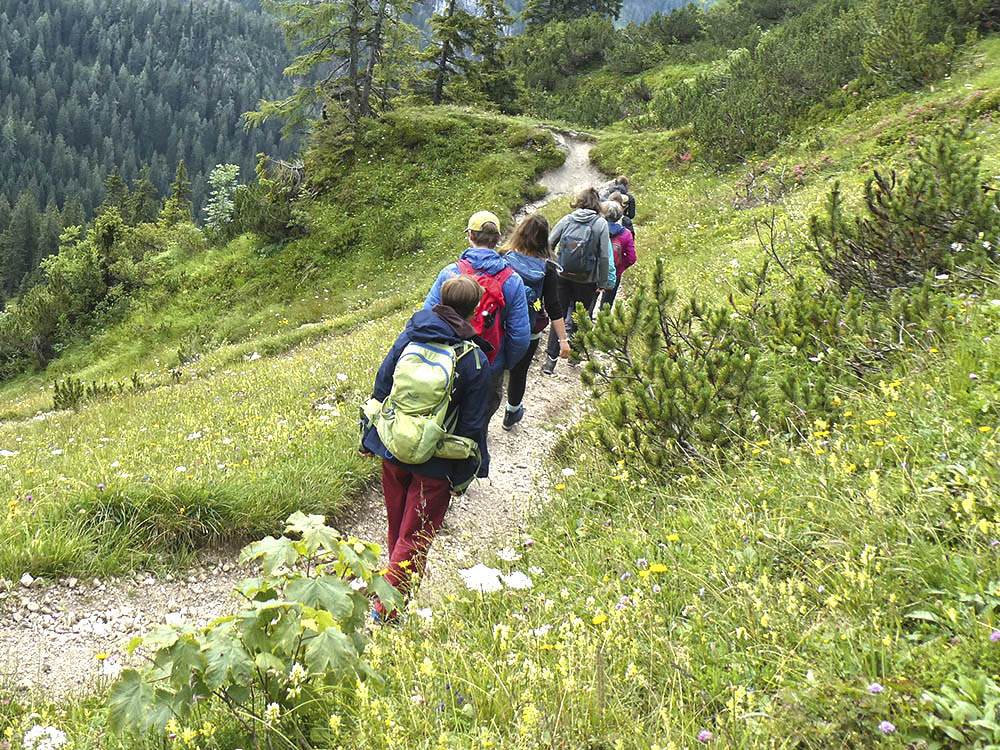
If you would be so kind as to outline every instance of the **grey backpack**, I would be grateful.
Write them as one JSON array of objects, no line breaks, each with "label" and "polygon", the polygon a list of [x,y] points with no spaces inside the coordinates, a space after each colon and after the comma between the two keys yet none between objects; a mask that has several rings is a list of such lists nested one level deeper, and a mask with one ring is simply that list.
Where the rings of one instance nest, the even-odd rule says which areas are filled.
[{"label": "grey backpack", "polygon": [[567,223],[558,242],[557,258],[562,270],[561,275],[571,280],[587,282],[591,280],[598,262],[599,246],[599,238],[594,231],[594,226],[600,216],[595,216],[588,222],[579,222],[572,218]]}]

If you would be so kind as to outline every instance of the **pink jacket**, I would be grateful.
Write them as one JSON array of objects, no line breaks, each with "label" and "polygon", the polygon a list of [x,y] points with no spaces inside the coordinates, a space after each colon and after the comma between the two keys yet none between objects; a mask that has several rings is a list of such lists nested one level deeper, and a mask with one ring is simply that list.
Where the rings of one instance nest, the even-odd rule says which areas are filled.
[{"label": "pink jacket", "polygon": [[636,263],[637,259],[633,235],[628,229],[617,223],[609,223],[609,233],[611,238],[613,249],[617,250],[616,245],[621,244],[621,253],[615,252],[615,259],[614,259],[616,271],[619,277],[627,268]]}]

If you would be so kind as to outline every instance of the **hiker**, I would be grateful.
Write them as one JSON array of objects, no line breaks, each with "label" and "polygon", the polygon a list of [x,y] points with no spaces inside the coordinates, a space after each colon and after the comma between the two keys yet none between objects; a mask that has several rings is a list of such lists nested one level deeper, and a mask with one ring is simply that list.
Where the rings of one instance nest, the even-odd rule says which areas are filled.
[{"label": "hiker", "polygon": [[[486,426],[499,407],[502,401],[504,371],[519,362],[528,348],[530,336],[530,323],[523,281],[495,250],[500,238],[500,220],[489,211],[479,211],[470,217],[466,230],[470,247],[462,253],[458,261],[444,268],[439,274],[424,303],[424,310],[431,309],[440,302],[440,288],[444,281],[459,274],[471,275],[484,287],[483,297],[472,321],[473,326],[486,342],[485,350],[490,362],[491,380],[486,409]],[[483,461],[478,477],[487,477],[489,472],[489,456],[485,446],[486,432],[484,428],[483,437]]]},{"label": "hiker", "polygon": [[621,204],[615,201],[610,200],[602,204],[602,209],[608,224],[612,248],[612,255],[616,273],[616,282],[612,288],[605,290],[602,294],[601,309],[613,307],[616,296],[621,283],[624,271],[635,263],[637,259],[633,236],[631,232],[619,222],[624,218]]},{"label": "hiker", "polygon": [[[489,364],[470,321],[484,292],[473,277],[460,275],[446,280],[440,287],[441,303],[413,314],[377,372],[372,398],[363,408],[362,454],[382,457],[382,481],[388,524],[387,547],[389,563],[385,578],[407,599],[422,576],[430,543],[443,522],[452,494],[460,494],[476,475],[480,461],[480,445],[485,428],[485,408],[490,380]],[[390,612],[376,599],[373,617],[378,622],[394,619],[399,612]]]},{"label": "hiker", "polygon": [[623,214],[620,223],[632,233],[633,241],[636,237],[636,234],[633,222],[631,218],[627,216],[624,212],[626,206],[629,202],[629,198],[626,198],[622,193],[615,191],[609,195],[608,200],[618,202],[622,208]]},{"label": "hiker", "polygon": [[618,192],[624,200],[623,204],[625,216],[630,220],[635,218],[636,212],[635,198],[629,191],[629,180],[624,174],[616,176],[610,189],[610,193]]},{"label": "hiker", "polygon": [[528,371],[539,344],[541,334],[550,322],[559,342],[559,357],[568,358],[570,350],[564,319],[565,311],[559,300],[557,266],[552,263],[548,241],[549,225],[544,216],[531,214],[520,223],[500,251],[503,258],[521,278],[524,284],[531,323],[530,343],[527,351],[519,362],[510,367],[507,388],[507,401],[502,426],[508,432],[524,415],[523,401]]},{"label": "hiker", "polygon": [[[549,246],[556,249],[559,267],[558,297],[565,311],[567,338],[572,339],[576,327],[572,316],[579,301],[589,313],[593,311],[598,291],[614,287],[616,280],[615,266],[610,260],[612,251],[607,221],[603,218],[598,193],[592,186],[581,191],[572,205],[573,211],[560,219],[553,228],[548,238]],[[542,373],[553,375],[561,346],[558,335],[553,327],[550,331]]]}]

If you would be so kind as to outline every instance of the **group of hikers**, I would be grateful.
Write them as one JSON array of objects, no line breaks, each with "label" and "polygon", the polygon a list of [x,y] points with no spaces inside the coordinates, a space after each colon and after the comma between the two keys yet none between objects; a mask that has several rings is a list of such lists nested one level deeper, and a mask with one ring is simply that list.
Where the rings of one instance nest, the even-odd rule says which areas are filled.
[{"label": "group of hikers", "polygon": [[[541,373],[552,376],[560,358],[568,358],[576,327],[572,316],[578,302],[591,314],[614,303],[624,271],[636,262],[634,231],[635,202],[625,176],[617,176],[603,201],[593,186],[579,192],[571,210],[550,229],[546,218],[535,213],[525,217],[501,246],[501,220],[488,210],[472,214],[465,230],[470,245],[457,260],[440,271],[421,309],[410,318],[377,372],[372,397],[361,409],[361,454],[382,458],[382,481],[388,524],[388,566],[385,577],[407,601],[424,570],[429,544],[443,522],[451,497],[463,493],[475,478],[489,476],[488,423],[502,403],[506,375],[507,389],[502,428],[511,431],[523,417],[527,376],[545,329],[550,329]],[[377,622],[393,621],[401,615],[375,598],[372,618]]]}]

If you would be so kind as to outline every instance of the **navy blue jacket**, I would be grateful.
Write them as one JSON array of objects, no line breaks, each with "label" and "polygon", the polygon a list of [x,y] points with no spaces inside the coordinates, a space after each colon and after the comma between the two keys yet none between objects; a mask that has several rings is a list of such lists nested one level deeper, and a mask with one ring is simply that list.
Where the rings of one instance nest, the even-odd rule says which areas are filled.
[{"label": "navy blue jacket", "polygon": [[[501,314],[501,323],[504,328],[504,335],[501,340],[500,351],[494,359],[492,367],[497,371],[511,368],[519,362],[526,352],[530,342],[531,327],[523,282],[515,272],[502,285],[505,305]],[[495,275],[508,266],[507,262],[494,250],[485,248],[468,248],[460,257],[468,261],[475,270]],[[452,263],[440,272],[425,300],[424,309],[429,310],[441,301],[440,289],[443,282],[460,274],[457,263]]]},{"label": "navy blue jacket", "polygon": [[[457,344],[465,340],[472,340],[475,335],[474,328],[451,308],[444,305],[438,305],[432,310],[420,310],[411,317],[378,370],[372,397],[382,402],[389,394],[393,384],[393,375],[397,361],[403,350],[412,341]],[[486,462],[485,415],[490,383],[490,367],[485,354],[478,349],[465,355],[457,363],[455,388],[449,410],[449,418],[455,409],[459,412],[453,434],[477,441]],[[389,454],[373,426],[367,429],[361,441],[365,449],[417,474],[438,479],[448,479],[453,487],[466,484],[478,470],[477,458],[453,460],[434,457],[419,465],[403,464]]]}]

